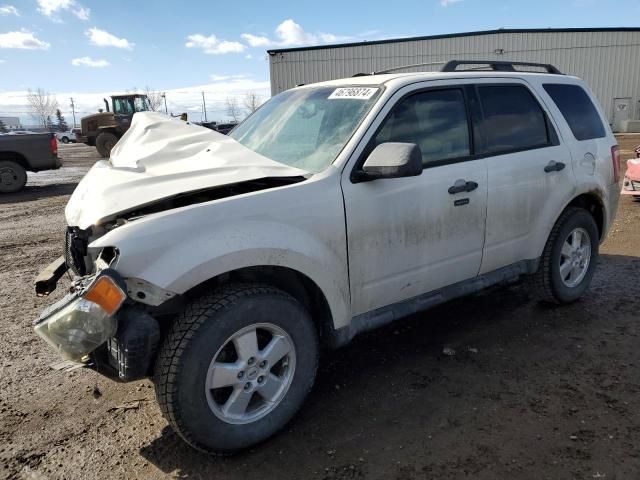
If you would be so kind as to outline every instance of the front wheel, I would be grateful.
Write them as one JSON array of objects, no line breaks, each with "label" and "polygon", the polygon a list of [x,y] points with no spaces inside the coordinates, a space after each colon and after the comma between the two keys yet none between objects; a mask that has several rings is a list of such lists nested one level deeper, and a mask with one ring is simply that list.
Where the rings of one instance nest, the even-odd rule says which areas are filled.
[{"label": "front wheel", "polygon": [[554,226],[545,246],[538,271],[532,278],[533,286],[541,300],[552,303],[563,304],[574,302],[585,292],[589,285],[593,276],[598,256],[599,242],[598,228],[592,215],[586,210],[575,207],[570,207],[564,211]]},{"label": "front wheel", "polygon": [[239,284],[224,287],[218,292],[204,296],[189,304],[174,323],[158,356],[154,381],[161,410],[175,431],[193,447],[211,453],[227,453],[248,447],[264,440],[280,430],[297,412],[314,382],[318,359],[318,338],[313,322],[304,307],[288,294],[272,287]]},{"label": "front wheel", "polygon": [[64,144],[70,143],[69,142],[69,138],[65,136],[61,138],[61,142]]},{"label": "front wheel", "polygon": [[118,141],[118,137],[114,134],[110,132],[101,132],[97,137],[95,142],[96,148],[99,154],[104,158],[108,158],[112,149]]}]

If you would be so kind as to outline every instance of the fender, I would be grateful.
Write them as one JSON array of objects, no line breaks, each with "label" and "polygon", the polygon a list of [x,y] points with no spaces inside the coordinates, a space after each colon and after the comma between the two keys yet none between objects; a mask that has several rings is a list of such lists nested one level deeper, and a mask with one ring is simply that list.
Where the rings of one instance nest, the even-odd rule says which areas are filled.
[{"label": "fender", "polygon": [[143,279],[171,292],[181,294],[214,277],[242,268],[256,266],[284,266],[304,274],[321,289],[329,305],[335,328],[348,324],[350,317],[350,302],[344,212],[339,185],[335,176],[321,180],[304,182],[305,188],[288,187],[179,208],[150,215],[127,223],[114,229],[90,244],[89,249],[100,249],[108,246],[117,248],[118,254],[114,267],[124,278],[133,277]]}]

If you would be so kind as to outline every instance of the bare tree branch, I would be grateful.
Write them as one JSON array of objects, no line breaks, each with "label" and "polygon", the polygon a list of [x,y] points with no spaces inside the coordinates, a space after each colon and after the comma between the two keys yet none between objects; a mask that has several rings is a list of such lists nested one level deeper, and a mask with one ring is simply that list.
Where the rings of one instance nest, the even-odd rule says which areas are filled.
[{"label": "bare tree branch", "polygon": [[236,97],[226,97],[226,104],[227,116],[231,118],[236,123],[240,121],[242,114],[242,112],[239,106],[238,101]]},{"label": "bare tree branch", "polygon": [[248,114],[254,113],[261,105],[264,102],[261,96],[255,92],[247,92],[243,100],[244,105],[248,111]]},{"label": "bare tree branch", "polygon": [[42,127],[47,128],[51,125],[51,118],[56,112],[58,108],[58,104],[57,100],[54,96],[40,88],[36,89],[38,90],[33,91],[29,88],[27,98],[29,104],[30,114]]},{"label": "bare tree branch", "polygon": [[146,86],[143,93],[147,95],[150,111],[160,111],[162,108],[162,103],[163,101],[162,96],[162,92],[151,89],[149,86]]}]

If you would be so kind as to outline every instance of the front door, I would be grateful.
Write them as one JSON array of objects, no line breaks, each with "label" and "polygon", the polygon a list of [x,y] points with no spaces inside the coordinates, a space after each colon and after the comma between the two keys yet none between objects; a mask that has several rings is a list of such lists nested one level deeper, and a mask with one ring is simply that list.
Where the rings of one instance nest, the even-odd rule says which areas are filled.
[{"label": "front door", "polygon": [[487,188],[487,172],[485,159],[472,159],[473,149],[464,88],[444,88],[418,89],[412,86],[410,91],[402,90],[389,102],[365,139],[367,146],[354,169],[358,169],[375,145],[387,142],[415,143],[421,148],[425,170],[417,177],[378,180],[353,184],[352,168],[345,169],[342,181],[346,215],[352,308],[354,315],[371,311],[476,276],[480,267],[484,240]]}]

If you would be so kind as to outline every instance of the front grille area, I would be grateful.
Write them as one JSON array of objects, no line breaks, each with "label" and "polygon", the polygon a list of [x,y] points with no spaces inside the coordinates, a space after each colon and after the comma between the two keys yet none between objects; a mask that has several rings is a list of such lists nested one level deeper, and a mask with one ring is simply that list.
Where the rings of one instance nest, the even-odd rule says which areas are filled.
[{"label": "front grille area", "polygon": [[634,190],[640,190],[640,181],[638,181],[632,180],[631,183],[633,187]]},{"label": "front grille area", "polygon": [[87,253],[88,237],[88,233],[76,227],[68,227],[65,236],[65,260],[66,264],[76,275],[83,276],[87,274],[86,264],[84,258]]}]

